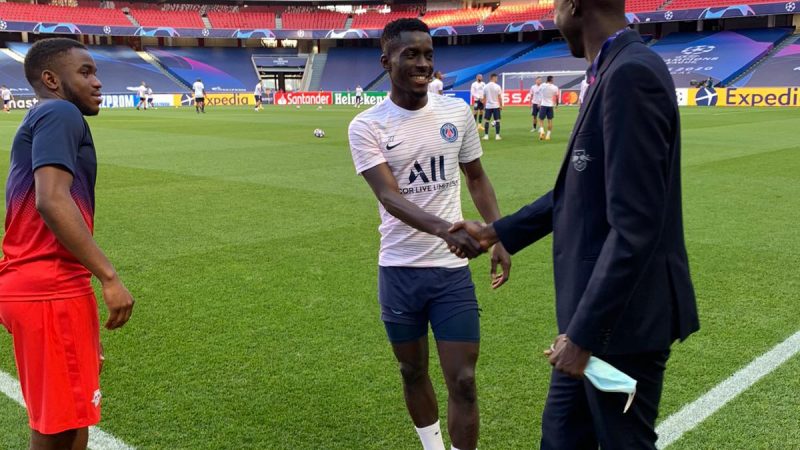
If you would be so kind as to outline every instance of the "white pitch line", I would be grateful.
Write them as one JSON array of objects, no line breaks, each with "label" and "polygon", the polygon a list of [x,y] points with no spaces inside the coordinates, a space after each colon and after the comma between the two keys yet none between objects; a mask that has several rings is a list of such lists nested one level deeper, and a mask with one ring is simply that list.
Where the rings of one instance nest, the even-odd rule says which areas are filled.
[{"label": "white pitch line", "polygon": [[696,400],[664,420],[656,429],[659,438],[656,445],[660,449],[666,448],[713,414],[731,400],[746,390],[763,377],[773,371],[789,359],[800,352],[800,330],[766,353],[762,355]]},{"label": "white pitch line", "polygon": [[[128,445],[117,438],[103,431],[96,427],[89,427],[89,448],[95,450],[135,450],[135,448]],[[5,372],[0,369],[0,391],[8,397],[13,400],[24,408],[25,405],[19,383],[17,380]]]}]

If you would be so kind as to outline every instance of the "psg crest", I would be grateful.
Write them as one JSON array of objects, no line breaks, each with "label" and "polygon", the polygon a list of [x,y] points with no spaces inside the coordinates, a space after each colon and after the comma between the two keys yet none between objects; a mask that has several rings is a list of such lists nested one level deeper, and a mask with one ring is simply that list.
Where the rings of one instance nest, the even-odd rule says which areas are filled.
[{"label": "psg crest", "polygon": [[448,142],[451,143],[456,141],[458,137],[458,131],[456,126],[451,123],[445,123],[440,130],[440,134],[443,139]]}]

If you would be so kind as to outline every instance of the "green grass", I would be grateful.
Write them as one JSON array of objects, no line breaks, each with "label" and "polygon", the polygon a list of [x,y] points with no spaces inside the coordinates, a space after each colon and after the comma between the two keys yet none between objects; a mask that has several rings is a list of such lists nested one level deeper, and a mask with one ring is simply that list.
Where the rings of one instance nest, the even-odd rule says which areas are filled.
[{"label": "green grass", "polygon": [[[298,109],[217,109],[199,117],[189,108],[148,111],[111,110],[89,120],[98,150],[96,236],[138,301],[131,323],[119,331],[102,333],[107,359],[102,379],[104,406],[101,428],[143,449],[418,449],[419,445],[403,404],[399,375],[380,322],[375,291],[379,219],[375,200],[364,181],[355,175],[345,135],[354,108]],[[798,297],[800,150],[797,109],[691,109],[683,109],[683,183],[687,243],[701,315],[702,331],[672,350],[660,414],[664,419],[800,328]],[[471,263],[482,313],[482,347],[478,370],[482,449],[526,449],[536,447],[550,368],[540,354],[556,334],[549,238],[515,256],[511,282],[499,291],[490,290],[486,257]],[[676,443],[673,449],[800,447],[797,373],[800,368],[797,356]],[[526,109],[506,109],[502,142],[485,141],[483,163],[493,182],[503,211],[511,213],[552,187],[577,110],[561,108],[552,142],[534,140]],[[0,448],[25,449],[28,432],[23,409],[0,395]],[[22,113],[0,116],[0,172],[7,172],[8,149]],[[0,336],[0,369],[15,374],[10,337]],[[432,371],[444,419],[445,392],[439,369]],[[465,216],[478,217],[468,195],[463,193]],[[327,138],[314,139],[312,129],[324,128]]]}]

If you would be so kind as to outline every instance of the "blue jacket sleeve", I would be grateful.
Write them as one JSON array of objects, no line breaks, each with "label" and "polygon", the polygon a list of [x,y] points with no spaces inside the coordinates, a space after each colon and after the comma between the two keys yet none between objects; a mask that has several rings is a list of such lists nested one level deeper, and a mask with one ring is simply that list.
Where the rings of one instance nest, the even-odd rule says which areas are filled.
[{"label": "blue jacket sleeve", "polygon": [[552,190],[532,203],[525,206],[515,213],[495,221],[493,225],[499,239],[507,251],[513,254],[530,245],[552,232],[553,226],[553,201]]},{"label": "blue jacket sleeve", "polygon": [[674,96],[647,65],[637,62],[629,62],[610,73],[603,94],[603,125],[605,156],[605,174],[606,214],[610,228],[591,276],[566,333],[577,345],[596,353],[603,353],[612,332],[629,303],[659,244],[664,224],[668,190],[670,149],[674,141],[676,126]]}]

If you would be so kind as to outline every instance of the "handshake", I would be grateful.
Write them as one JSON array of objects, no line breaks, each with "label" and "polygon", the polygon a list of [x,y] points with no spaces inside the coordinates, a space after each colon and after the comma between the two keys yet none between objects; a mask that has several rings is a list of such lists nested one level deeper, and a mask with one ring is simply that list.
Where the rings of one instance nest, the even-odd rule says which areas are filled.
[{"label": "handshake", "polygon": [[[496,289],[507,281],[510,274],[511,260],[510,256],[500,243],[492,224],[487,224],[476,221],[461,221],[453,224],[441,237],[447,244],[451,252],[460,258],[475,258],[493,247],[491,258],[491,271],[492,287]],[[498,265],[502,267],[502,273],[498,275],[497,270]]]}]

